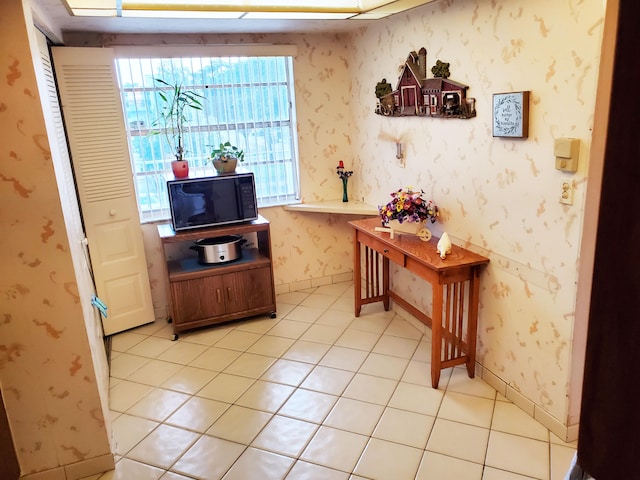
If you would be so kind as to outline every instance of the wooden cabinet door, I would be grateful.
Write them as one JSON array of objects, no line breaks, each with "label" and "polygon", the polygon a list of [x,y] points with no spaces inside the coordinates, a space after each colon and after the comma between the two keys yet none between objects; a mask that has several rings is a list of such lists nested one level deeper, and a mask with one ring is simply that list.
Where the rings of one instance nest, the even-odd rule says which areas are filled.
[{"label": "wooden cabinet door", "polygon": [[269,267],[263,267],[224,275],[224,283],[226,307],[227,313],[232,313],[260,308],[274,303],[273,292],[271,288],[271,272]]},{"label": "wooden cabinet door", "polygon": [[178,324],[191,322],[225,314],[225,292],[222,276],[211,276],[196,279],[180,281],[171,283],[171,293],[173,305],[173,321]]}]

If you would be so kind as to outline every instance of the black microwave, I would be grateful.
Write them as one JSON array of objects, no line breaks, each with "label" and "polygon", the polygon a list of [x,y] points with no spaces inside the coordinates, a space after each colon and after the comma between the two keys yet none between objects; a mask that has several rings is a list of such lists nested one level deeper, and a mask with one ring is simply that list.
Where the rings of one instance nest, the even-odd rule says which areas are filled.
[{"label": "black microwave", "polygon": [[167,183],[170,210],[173,227],[176,232],[184,230],[246,222],[258,219],[258,212],[254,177],[253,173],[235,173],[206,177],[170,180]]}]

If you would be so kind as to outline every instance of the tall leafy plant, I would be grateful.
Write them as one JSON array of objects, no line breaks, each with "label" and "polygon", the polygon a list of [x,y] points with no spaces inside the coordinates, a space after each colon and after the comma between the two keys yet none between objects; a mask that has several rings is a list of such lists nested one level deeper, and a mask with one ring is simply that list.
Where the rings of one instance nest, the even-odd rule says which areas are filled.
[{"label": "tall leafy plant", "polygon": [[161,128],[161,131],[153,131],[154,134],[163,133],[178,162],[184,160],[184,146],[183,141],[185,129],[185,125],[187,121],[186,110],[190,109],[197,110],[203,110],[203,106],[201,100],[205,97],[192,90],[185,90],[181,84],[171,84],[160,78],[154,78],[155,82],[165,87],[169,87],[168,89],[158,91],[158,95],[163,104],[158,118],[153,125]]}]

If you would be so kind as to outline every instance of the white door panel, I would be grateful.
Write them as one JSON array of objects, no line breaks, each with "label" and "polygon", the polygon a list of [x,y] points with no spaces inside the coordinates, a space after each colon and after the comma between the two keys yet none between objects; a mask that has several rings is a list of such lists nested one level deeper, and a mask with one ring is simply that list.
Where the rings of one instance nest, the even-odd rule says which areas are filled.
[{"label": "white door panel", "polygon": [[108,307],[107,318],[103,320],[104,332],[108,335],[154,321],[148,274],[131,170],[120,97],[117,89],[112,49],[54,47],[52,51],[64,117],[96,286],[97,294]]}]

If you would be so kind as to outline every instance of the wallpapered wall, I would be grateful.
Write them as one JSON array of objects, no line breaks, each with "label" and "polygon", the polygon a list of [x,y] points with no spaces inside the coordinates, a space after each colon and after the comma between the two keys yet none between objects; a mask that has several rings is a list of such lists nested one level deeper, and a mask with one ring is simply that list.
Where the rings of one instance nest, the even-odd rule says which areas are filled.
[{"label": "wallpapered wall", "polygon": [[23,12],[22,0],[11,0],[0,4],[0,124],[3,137],[0,170],[0,223],[3,233],[0,237],[0,261],[2,268],[0,283],[0,383],[22,475],[45,472],[49,479],[78,478],[111,468],[113,464],[106,422],[108,373],[100,326],[89,305],[91,280],[86,270],[84,275],[76,269],[83,259],[80,242],[82,232],[73,182],[63,185],[65,172],[71,180],[69,163],[62,164],[60,155],[48,142],[46,125],[42,107],[32,56],[38,59],[34,27],[28,11]]},{"label": "wallpapered wall", "polygon": [[[455,242],[489,256],[492,262],[482,275],[478,357],[488,375],[493,375],[521,399],[567,426],[578,421],[567,417],[570,350],[573,328],[586,328],[585,324],[574,325],[576,286],[591,130],[593,118],[604,10],[602,3],[571,0],[442,0],[378,22],[351,35],[111,36],[76,35],[66,38],[73,45],[96,45],[174,43],[297,43],[295,73],[303,201],[340,199],[341,185],[334,168],[340,159],[355,172],[349,183],[352,199],[362,199],[375,206],[386,202],[389,193],[404,185],[423,189],[442,208],[442,219],[432,228],[436,235],[446,230]],[[352,270],[352,233],[345,216],[292,213],[276,207],[260,211],[271,221],[276,283],[280,291],[350,278]],[[469,86],[468,96],[476,98],[478,116],[472,119],[391,118],[375,115],[375,84],[384,77],[395,86],[397,75],[409,52],[426,47],[428,70],[438,59],[450,63],[451,78]],[[492,93],[531,90],[530,134],[527,140],[493,138],[491,124]],[[143,226],[155,304],[159,313],[164,313],[166,301],[160,263],[160,248],[154,225]],[[580,138],[580,166],[574,175],[554,169],[553,141],[560,136]],[[393,277],[413,302],[429,311],[429,296],[424,294],[424,283],[398,270]],[[558,202],[563,181],[575,184],[574,206],[562,205]],[[406,167],[395,160],[397,138],[406,146]]]}]

